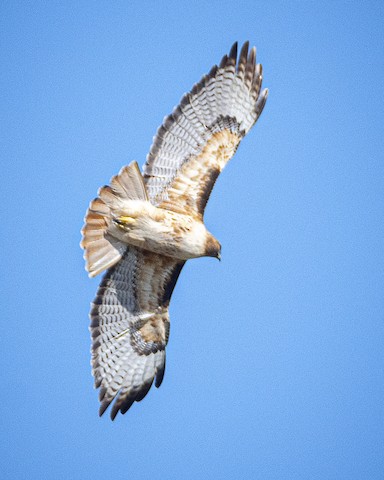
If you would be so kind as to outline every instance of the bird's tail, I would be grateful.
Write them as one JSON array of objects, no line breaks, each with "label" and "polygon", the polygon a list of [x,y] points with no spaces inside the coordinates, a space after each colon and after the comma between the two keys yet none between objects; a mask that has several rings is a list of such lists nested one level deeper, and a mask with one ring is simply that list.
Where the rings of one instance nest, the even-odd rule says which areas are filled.
[{"label": "bird's tail", "polygon": [[136,161],[131,164],[122,168],[118,175],[113,177],[110,182],[110,186],[105,186],[98,190],[98,197],[91,202],[84,220],[84,225],[81,231],[82,235],[81,246],[84,250],[84,258],[86,262],[86,268],[90,277],[94,277],[106,269],[116,264],[122,257],[127,248],[127,244],[118,239],[111,234],[111,226],[113,218],[113,211],[123,210],[127,201],[138,200],[148,200],[147,194],[141,173]]}]

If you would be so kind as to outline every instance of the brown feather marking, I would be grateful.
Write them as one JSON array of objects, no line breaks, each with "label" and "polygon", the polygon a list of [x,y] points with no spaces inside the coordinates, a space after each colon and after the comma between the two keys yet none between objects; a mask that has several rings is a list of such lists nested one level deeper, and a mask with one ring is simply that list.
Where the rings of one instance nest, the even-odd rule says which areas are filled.
[{"label": "brown feather marking", "polygon": [[137,287],[139,287],[138,300],[141,310],[151,312],[155,311],[159,306],[159,301],[162,297],[162,292],[164,285],[168,278],[168,270],[176,264],[176,261],[170,258],[147,251],[140,251],[140,255],[139,264],[142,266],[138,272]]},{"label": "brown feather marking", "polygon": [[168,338],[169,326],[168,311],[166,308],[165,311],[156,315],[153,315],[139,330],[141,337],[144,342],[155,342],[161,344],[166,344]]},{"label": "brown feather marking", "polygon": [[168,341],[170,325],[168,311],[169,300],[184,262],[178,262],[171,258],[156,254],[146,251],[138,250],[138,262],[142,267],[137,271],[138,275],[136,280],[137,298],[137,306],[138,310],[146,313],[152,313],[148,319],[140,322],[131,334],[131,343],[133,348],[141,355],[146,355],[164,349]]},{"label": "brown feather marking", "polygon": [[206,205],[213,187],[218,176],[225,166],[235,153],[239,143],[241,141],[241,137],[227,129],[225,129],[212,135],[201,153],[197,156],[190,158],[180,169],[168,188],[168,199],[163,202],[160,207],[166,209],[186,213],[201,219]]}]

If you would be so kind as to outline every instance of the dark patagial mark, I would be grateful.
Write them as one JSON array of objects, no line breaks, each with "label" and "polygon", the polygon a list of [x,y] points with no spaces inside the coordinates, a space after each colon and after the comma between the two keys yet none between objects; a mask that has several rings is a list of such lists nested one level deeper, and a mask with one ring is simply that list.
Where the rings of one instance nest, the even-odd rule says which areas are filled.
[{"label": "dark patagial mark", "polygon": [[164,287],[164,292],[160,302],[163,306],[168,306],[175,286],[177,282],[178,278],[185,263],[186,262],[181,262],[176,264],[167,282]]},{"label": "dark patagial mark", "polygon": [[196,203],[197,203],[196,207],[198,212],[203,216],[204,211],[214,185],[220,173],[220,169],[218,167],[213,169],[209,170],[204,178],[204,183],[201,188],[201,194],[196,199]]}]

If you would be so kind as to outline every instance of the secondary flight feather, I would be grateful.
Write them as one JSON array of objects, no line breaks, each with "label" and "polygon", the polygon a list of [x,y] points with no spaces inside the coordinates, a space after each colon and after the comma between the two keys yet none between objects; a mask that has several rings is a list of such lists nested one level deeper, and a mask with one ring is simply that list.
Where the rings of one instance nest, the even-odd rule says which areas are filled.
[{"label": "secondary flight feather", "polygon": [[245,42],[238,57],[236,42],[230,52],[181,99],[180,103],[164,121],[158,130],[144,166],[142,175],[136,161],[125,167],[105,186],[100,189],[97,198],[92,201],[86,214],[81,243],[89,275],[94,276],[107,269],[91,307],[92,365],[95,387],[99,388],[100,416],[112,404],[110,415],[113,420],[118,412],[126,413],[133,403],[143,399],[154,382],[157,388],[162,383],[165,367],[165,349],[168,341],[170,321],[168,311],[170,299],[179,275],[186,260],[204,256],[220,258],[221,244],[206,228],[203,222],[204,210],[217,177],[236,151],[240,142],[259,118],[267,99],[268,89],[262,90],[262,66],[256,63],[256,49]]}]

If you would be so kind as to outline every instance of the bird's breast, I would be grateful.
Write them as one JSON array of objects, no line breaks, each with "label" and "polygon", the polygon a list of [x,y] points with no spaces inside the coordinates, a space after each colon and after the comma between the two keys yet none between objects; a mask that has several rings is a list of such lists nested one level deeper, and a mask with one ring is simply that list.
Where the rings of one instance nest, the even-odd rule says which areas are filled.
[{"label": "bird's breast", "polygon": [[204,256],[207,231],[203,223],[190,216],[155,207],[145,202],[148,204],[142,207],[141,213],[136,204],[134,211],[125,210],[123,215],[116,219],[110,233],[118,239],[135,246],[156,253],[183,260]]}]

